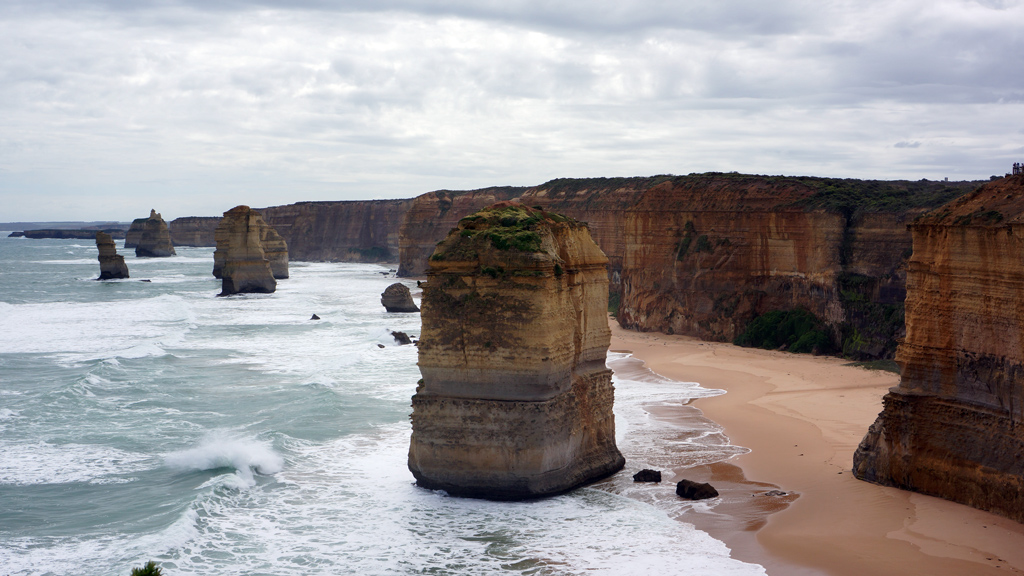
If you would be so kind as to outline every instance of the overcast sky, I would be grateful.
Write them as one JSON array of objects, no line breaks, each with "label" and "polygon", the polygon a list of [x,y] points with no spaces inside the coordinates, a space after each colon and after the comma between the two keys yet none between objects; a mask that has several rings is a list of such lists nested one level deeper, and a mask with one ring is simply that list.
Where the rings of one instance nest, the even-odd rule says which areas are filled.
[{"label": "overcast sky", "polygon": [[0,220],[130,220],[156,208],[167,219],[189,215],[217,215],[242,202],[256,207],[304,201],[411,197],[430,190],[538,184],[555,177],[629,176],[713,171],[890,179],[985,179],[1024,159],[1024,0],[707,0],[350,0],[193,0],[0,0]]}]

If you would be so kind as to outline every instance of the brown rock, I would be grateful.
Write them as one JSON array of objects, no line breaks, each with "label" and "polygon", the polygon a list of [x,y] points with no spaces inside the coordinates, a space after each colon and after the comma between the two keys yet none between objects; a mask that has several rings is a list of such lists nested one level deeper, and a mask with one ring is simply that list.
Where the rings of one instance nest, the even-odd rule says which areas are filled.
[{"label": "brown rock", "polygon": [[128,230],[126,231],[124,247],[126,249],[137,247],[140,240],[146,223],[149,218],[140,218],[133,220]]},{"label": "brown rock", "polygon": [[434,251],[423,287],[423,325],[419,348],[419,364],[423,379],[413,399],[413,427],[408,464],[419,485],[457,495],[505,500],[531,498],[562,492],[619,471],[625,463],[614,442],[613,389],[605,360],[610,338],[606,317],[607,295],[606,259],[582,223],[515,204],[499,204],[463,220]]},{"label": "brown rock", "polygon": [[215,262],[219,260],[223,265],[220,270],[222,281],[222,296],[238,293],[273,293],[276,289],[276,282],[269,263],[265,256],[262,246],[263,230],[266,226],[259,214],[246,206],[238,206],[224,213],[221,225],[217,228],[218,247],[215,253]]},{"label": "brown rock", "polygon": [[143,222],[141,234],[135,249],[137,257],[168,257],[176,254],[172,243],[167,225],[159,213],[152,209],[149,218]]},{"label": "brown rock", "polygon": [[662,475],[660,471],[649,469],[643,469],[633,475],[633,482],[649,482],[660,483],[662,480]]},{"label": "brown rock", "polygon": [[215,230],[222,219],[221,217],[202,217],[193,216],[176,218],[168,224],[172,243],[176,246],[205,247],[216,247]]},{"label": "brown rock", "polygon": [[906,335],[895,358],[901,364],[901,383],[884,397],[884,409],[853,455],[854,474],[860,479],[937,496],[1024,521],[1024,420],[1024,279],[1024,175],[997,180],[964,197],[930,213],[910,225],[913,236],[913,252],[907,272]]},{"label": "brown rock", "polygon": [[387,287],[381,295],[381,304],[385,307],[387,312],[407,313],[420,311],[413,300],[409,288],[401,283],[394,283]]},{"label": "brown rock", "polygon": [[100,265],[100,275],[98,280],[129,278],[129,272],[123,256],[116,253],[116,246],[114,240],[110,235],[103,232],[96,232],[95,235],[96,244],[98,249],[98,258]]},{"label": "brown rock", "polygon": [[214,233],[217,248],[214,252],[214,262],[213,275],[217,278],[221,278],[226,261],[235,218],[239,218],[247,211],[254,215],[254,224],[258,229],[259,242],[264,258],[268,261],[274,279],[287,279],[289,275],[288,267],[289,261],[289,255],[287,243],[273,228],[264,221],[260,213],[245,206],[238,206],[224,214]]},{"label": "brown rock", "polygon": [[685,479],[677,482],[676,492],[678,496],[693,500],[698,500],[714,498],[719,496],[718,492],[714,487],[707,483],[699,483]]}]

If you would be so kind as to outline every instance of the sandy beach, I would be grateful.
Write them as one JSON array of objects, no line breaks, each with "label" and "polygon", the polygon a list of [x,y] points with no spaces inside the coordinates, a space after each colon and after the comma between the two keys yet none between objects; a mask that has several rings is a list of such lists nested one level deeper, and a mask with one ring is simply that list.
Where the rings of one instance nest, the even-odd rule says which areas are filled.
[{"label": "sandy beach", "polygon": [[[687,337],[625,331],[612,321],[612,350],[630,352],[653,372],[674,380],[700,383],[703,387],[726,390],[726,394],[694,401],[692,405],[723,427],[732,444],[749,448],[750,452],[716,465],[676,470],[665,479],[674,483],[683,478],[712,482],[723,495],[713,515],[690,514],[683,518],[727,543],[737,559],[762,564],[771,576],[808,575],[975,575],[1024,574],[1024,526],[1013,521],[943,500],[859,481],[851,475],[852,453],[881,409],[881,397],[899,381],[896,374],[850,366],[843,359],[739,348],[729,344],[704,342]],[[783,496],[764,494],[773,489],[787,493]]]}]

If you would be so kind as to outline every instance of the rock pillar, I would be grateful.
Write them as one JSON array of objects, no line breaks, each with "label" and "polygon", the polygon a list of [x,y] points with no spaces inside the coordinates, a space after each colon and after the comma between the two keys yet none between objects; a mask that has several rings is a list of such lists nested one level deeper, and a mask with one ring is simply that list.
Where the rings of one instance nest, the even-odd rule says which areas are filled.
[{"label": "rock pillar", "polygon": [[98,280],[116,279],[129,278],[129,272],[123,256],[116,253],[116,246],[114,240],[110,235],[103,232],[96,232],[96,244],[99,252],[98,257],[100,265],[100,275]]}]

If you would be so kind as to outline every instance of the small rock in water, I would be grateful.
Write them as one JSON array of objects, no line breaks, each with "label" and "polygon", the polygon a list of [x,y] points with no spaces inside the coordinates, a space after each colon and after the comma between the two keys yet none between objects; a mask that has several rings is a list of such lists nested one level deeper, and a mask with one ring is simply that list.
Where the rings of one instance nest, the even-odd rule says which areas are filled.
[{"label": "small rock in water", "polygon": [[385,348],[385,345],[381,344],[377,344],[378,348],[382,348],[381,349]]},{"label": "small rock in water", "polygon": [[719,496],[719,492],[708,483],[699,483],[684,479],[677,483],[676,492],[679,496],[693,500],[699,500],[713,498]]},{"label": "small rock in water", "polygon": [[659,471],[648,469],[644,469],[633,475],[634,482],[655,482],[660,483],[662,479],[661,471]]},{"label": "small rock in water", "polygon": [[320,317],[316,314],[315,313],[311,316],[310,320],[320,320]]},{"label": "small rock in water", "polygon": [[151,283],[151,280],[149,279],[141,279],[140,282]]},{"label": "small rock in water", "polygon": [[764,496],[777,497],[786,496],[787,492],[779,490],[772,490],[768,491],[763,494]]},{"label": "small rock in water", "polygon": [[400,332],[392,331],[391,334],[399,345],[405,345],[410,344],[413,342],[408,335],[404,332]]}]

